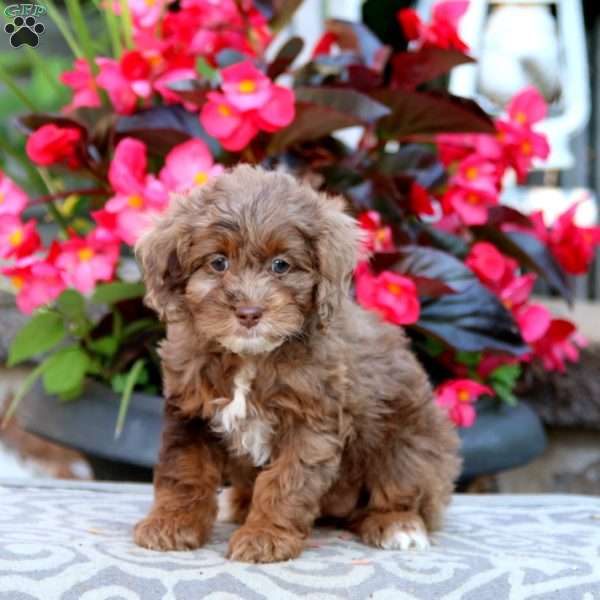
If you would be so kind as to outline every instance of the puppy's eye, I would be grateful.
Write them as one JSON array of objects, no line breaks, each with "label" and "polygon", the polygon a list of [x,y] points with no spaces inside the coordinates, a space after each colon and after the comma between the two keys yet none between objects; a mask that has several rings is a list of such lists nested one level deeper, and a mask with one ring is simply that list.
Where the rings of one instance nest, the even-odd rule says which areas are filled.
[{"label": "puppy's eye", "polygon": [[229,265],[229,261],[225,256],[221,255],[217,255],[209,263],[212,270],[220,273],[224,272],[228,269]]},{"label": "puppy's eye", "polygon": [[271,271],[276,274],[284,274],[290,270],[290,264],[282,258],[277,258],[272,261],[271,266]]}]

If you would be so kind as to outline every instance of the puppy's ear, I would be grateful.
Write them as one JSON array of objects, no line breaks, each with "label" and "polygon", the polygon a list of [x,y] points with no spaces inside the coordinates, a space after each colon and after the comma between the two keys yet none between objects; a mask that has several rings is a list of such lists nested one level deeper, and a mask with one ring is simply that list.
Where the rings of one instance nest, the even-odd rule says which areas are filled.
[{"label": "puppy's ear", "polygon": [[317,250],[320,274],[320,280],[317,287],[317,295],[316,299],[321,325],[326,325],[344,297],[348,295],[353,271],[356,265],[362,236],[361,231],[356,221],[344,212],[345,204],[342,198],[322,195],[321,200],[322,218],[320,235],[317,244]]},{"label": "puppy's ear", "polygon": [[135,252],[141,267],[146,288],[145,303],[157,312],[161,319],[166,321],[180,317],[183,310],[183,294],[188,274],[188,259],[191,243],[191,233],[188,214],[186,218],[183,204],[187,202],[191,210],[189,198],[175,197],[167,211],[158,218],[153,227],[141,236],[135,246]]}]

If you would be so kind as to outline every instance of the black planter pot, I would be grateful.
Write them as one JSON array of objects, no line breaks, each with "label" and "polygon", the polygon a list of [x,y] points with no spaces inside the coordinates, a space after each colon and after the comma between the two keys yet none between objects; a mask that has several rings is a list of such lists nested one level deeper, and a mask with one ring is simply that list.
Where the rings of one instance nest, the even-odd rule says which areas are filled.
[{"label": "black planter pot", "polygon": [[[17,415],[25,429],[52,441],[82,451],[89,459],[97,479],[119,481],[150,481],[158,453],[162,420],[162,401],[159,397],[133,393],[124,429],[120,437],[115,438],[115,427],[120,397],[100,383],[90,382],[83,397],[76,402],[62,403],[44,393],[39,384],[20,405]],[[462,442],[463,468],[461,479],[463,484],[481,475],[489,475],[526,464],[543,452],[546,446],[546,439],[542,425],[536,414],[524,403],[512,407],[490,403],[479,404],[477,421],[473,427],[459,430]]]}]

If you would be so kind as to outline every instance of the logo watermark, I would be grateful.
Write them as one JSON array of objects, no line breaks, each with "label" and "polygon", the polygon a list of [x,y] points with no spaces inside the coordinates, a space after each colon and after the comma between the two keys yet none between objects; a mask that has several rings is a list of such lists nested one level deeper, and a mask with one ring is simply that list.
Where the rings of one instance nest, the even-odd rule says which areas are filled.
[{"label": "logo watermark", "polygon": [[47,14],[47,8],[40,4],[15,4],[7,6],[4,10],[4,16],[11,20],[5,25],[4,30],[10,37],[10,43],[12,47],[17,48],[23,45],[27,45],[34,48],[38,46],[39,42],[39,38],[45,31],[45,27],[43,23],[39,22],[40,18]]}]

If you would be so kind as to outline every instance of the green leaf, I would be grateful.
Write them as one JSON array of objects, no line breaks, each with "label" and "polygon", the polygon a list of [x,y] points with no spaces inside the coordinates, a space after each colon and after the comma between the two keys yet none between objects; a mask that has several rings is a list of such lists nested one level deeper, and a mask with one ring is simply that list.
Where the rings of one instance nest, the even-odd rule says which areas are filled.
[{"label": "green leaf", "polygon": [[472,352],[458,351],[455,357],[458,362],[468,367],[475,367],[480,364],[481,358],[481,352]]},{"label": "green leaf", "polygon": [[218,70],[209,65],[209,64],[204,57],[200,56],[201,57],[197,57],[195,67],[196,65],[196,71],[205,79],[210,81],[217,80],[218,76]]},{"label": "green leaf", "polygon": [[97,286],[92,298],[93,303],[106,304],[113,304],[122,301],[143,296],[145,292],[145,288],[143,283],[114,282]]},{"label": "green leaf", "polygon": [[47,351],[51,349],[63,339],[66,333],[64,321],[61,315],[56,312],[52,312],[48,311],[39,313],[30,320],[17,334],[10,347],[8,361],[8,366],[13,366],[27,359]]},{"label": "green leaf", "polygon": [[78,292],[69,288],[63,292],[58,298],[56,304],[58,310],[70,319],[76,319],[84,314],[85,306],[85,302],[83,296]]},{"label": "green leaf", "polygon": [[513,393],[512,388],[507,386],[501,382],[492,382],[491,386],[502,401],[511,406],[518,404],[518,400]]},{"label": "green leaf", "polygon": [[522,372],[522,367],[518,364],[506,364],[498,367],[491,372],[490,375],[491,380],[502,383],[511,387],[515,386]]},{"label": "green leaf", "polygon": [[88,343],[88,347],[92,350],[104,356],[111,357],[115,354],[119,346],[118,341],[115,337],[109,336],[105,336],[94,340]]},{"label": "green leaf", "polygon": [[58,394],[69,393],[82,383],[89,364],[89,356],[78,346],[71,346],[60,350],[48,358],[46,366],[43,373],[43,381],[46,392],[50,394]]},{"label": "green leaf", "polygon": [[144,359],[138,359],[133,365],[126,377],[119,410],[115,431],[115,438],[119,437],[123,429],[131,397],[134,387],[143,371],[145,362]]},{"label": "green leaf", "polygon": [[446,348],[444,344],[436,338],[431,337],[427,336],[425,339],[424,350],[431,356],[435,358],[439,356],[444,352]]},{"label": "green leaf", "polygon": [[58,394],[60,402],[69,402],[78,399],[81,395],[84,389],[84,379],[79,384],[72,389]]}]

